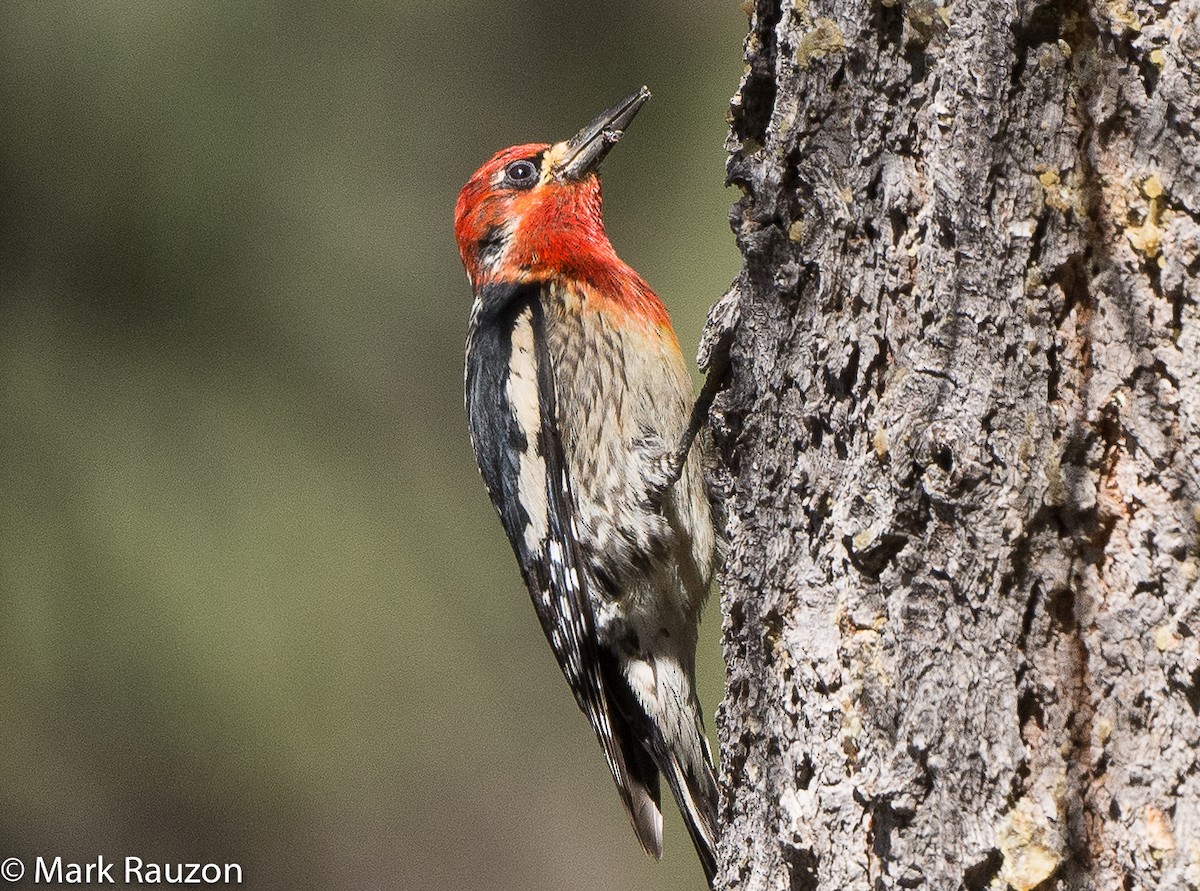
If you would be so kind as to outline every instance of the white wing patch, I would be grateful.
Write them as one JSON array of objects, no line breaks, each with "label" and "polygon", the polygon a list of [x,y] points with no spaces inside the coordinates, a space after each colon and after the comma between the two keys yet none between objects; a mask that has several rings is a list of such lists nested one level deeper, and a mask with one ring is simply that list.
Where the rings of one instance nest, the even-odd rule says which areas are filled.
[{"label": "white wing patch", "polygon": [[525,545],[533,553],[540,551],[548,533],[547,478],[546,462],[539,449],[539,438],[541,430],[541,410],[538,386],[538,375],[531,307],[526,307],[519,314],[512,330],[510,364],[506,387],[508,399],[517,423],[526,439],[526,450],[519,455],[518,484],[518,498],[528,517],[528,524],[524,530]]}]

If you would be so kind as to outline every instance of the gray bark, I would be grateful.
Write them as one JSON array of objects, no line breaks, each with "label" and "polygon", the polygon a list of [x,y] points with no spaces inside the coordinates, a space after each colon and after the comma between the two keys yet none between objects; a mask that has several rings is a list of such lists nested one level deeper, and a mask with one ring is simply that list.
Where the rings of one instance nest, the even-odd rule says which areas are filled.
[{"label": "gray bark", "polygon": [[733,105],[730,178],[745,191],[732,220],[746,262],[738,282],[710,320],[705,349],[728,348],[729,366],[713,418],[717,448],[725,464],[731,546],[721,585],[728,691],[719,716],[725,824],[720,889],[1200,888],[1200,538],[1200,0],[941,3],[937,0],[819,0],[794,6],[760,0],[753,7],[744,78]]}]

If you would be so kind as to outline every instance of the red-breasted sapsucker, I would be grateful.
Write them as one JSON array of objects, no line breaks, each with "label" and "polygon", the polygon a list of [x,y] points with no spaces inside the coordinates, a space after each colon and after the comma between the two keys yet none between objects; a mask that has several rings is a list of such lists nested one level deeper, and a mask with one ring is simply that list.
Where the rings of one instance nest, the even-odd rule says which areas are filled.
[{"label": "red-breasted sapsucker", "polygon": [[676,798],[708,878],[714,877],[718,794],[694,682],[697,623],[714,567],[715,533],[699,447],[676,449],[687,426],[694,390],[664,305],[640,276],[618,258],[603,228],[599,164],[651,93],[643,87],[563,143],[518,145],[497,153],[470,178],[457,201],[455,225],[458,247],[474,293],[467,340],[466,404],[474,451],[489,493],[511,543],[546,636],[581,708],[591,722],[640,843],[651,856],[662,857],[661,773]]}]

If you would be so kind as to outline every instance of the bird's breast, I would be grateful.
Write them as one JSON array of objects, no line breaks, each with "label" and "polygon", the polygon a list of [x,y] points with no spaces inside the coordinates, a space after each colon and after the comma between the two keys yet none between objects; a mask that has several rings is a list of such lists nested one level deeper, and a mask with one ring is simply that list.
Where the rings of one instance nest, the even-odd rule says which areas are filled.
[{"label": "bird's breast", "polygon": [[598,301],[593,295],[563,286],[550,289],[548,336],[556,384],[557,414],[576,485],[612,497],[625,482],[632,446],[648,435],[656,435],[674,444],[686,425],[692,391],[691,382],[671,328],[642,320],[633,320],[597,307]]}]

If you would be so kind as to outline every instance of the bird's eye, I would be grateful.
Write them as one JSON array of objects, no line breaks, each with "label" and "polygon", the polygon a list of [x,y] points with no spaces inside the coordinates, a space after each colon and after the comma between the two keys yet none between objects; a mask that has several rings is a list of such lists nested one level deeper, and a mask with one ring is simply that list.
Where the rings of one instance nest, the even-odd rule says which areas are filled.
[{"label": "bird's eye", "polygon": [[527,188],[533,185],[537,180],[538,171],[534,164],[527,160],[520,160],[510,163],[505,169],[506,177],[511,184],[519,188]]}]

